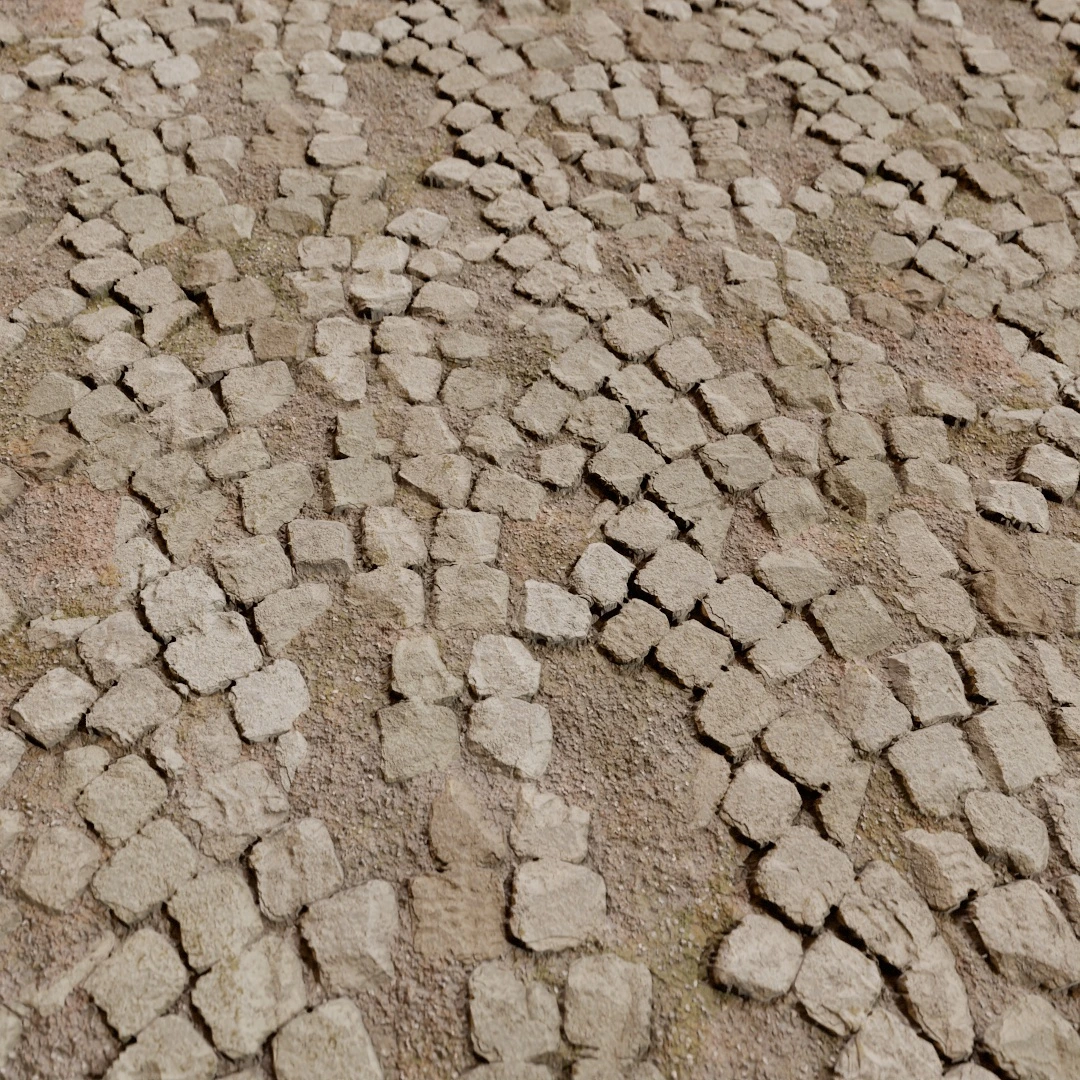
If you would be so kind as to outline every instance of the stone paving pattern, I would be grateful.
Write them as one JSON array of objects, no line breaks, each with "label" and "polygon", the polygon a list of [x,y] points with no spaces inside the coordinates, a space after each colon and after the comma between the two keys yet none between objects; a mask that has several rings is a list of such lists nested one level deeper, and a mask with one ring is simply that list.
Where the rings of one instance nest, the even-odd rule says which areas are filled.
[{"label": "stone paving pattern", "polygon": [[[1080,111],[1070,114],[1069,48],[1080,48],[1077,0],[1001,1],[1002,18],[1036,27],[1054,58],[1041,73],[1019,72],[1000,43],[965,26],[966,2],[894,0],[650,0],[621,7],[414,0],[370,17],[327,1],[89,0],[84,35],[34,40],[0,17],[0,107],[11,130],[51,146],[73,186],[52,238],[78,256],[69,277],[25,296],[0,326],[0,354],[12,356],[66,327],[81,343],[78,362],[35,383],[22,411],[41,426],[29,454],[0,467],[0,511],[68,473],[121,497],[116,532],[117,605],[107,614],[26,613],[19,595],[0,594],[3,631],[56,662],[20,689],[0,728],[0,945],[46,911],[96,921],[96,945],[60,976],[0,1003],[0,1059],[15,1077],[44,1075],[26,1054],[32,1032],[76,994],[112,1031],[111,1056],[70,1076],[354,1080],[412,1074],[373,1045],[364,1012],[400,975],[402,934],[420,956],[469,965],[467,1012],[474,1080],[648,1080],[697,1074],[653,1045],[653,973],[604,934],[608,901],[586,810],[545,789],[558,723],[543,695],[539,647],[600,649],[612,665],[650,665],[695,694],[685,733],[702,745],[694,783],[703,815],[739,840],[753,899],[702,958],[716,996],[797,1002],[802,1021],[839,1037],[828,1068],[843,1080],[1075,1080],[1080,1070],[1074,987],[1080,985],[1080,748],[1080,551],[1075,501],[1080,470],[1080,292],[1074,224],[1080,211]],[[381,777],[396,785],[439,776],[425,840],[440,870],[393,882],[364,875],[351,837],[293,809],[289,790],[305,767],[312,695],[301,659],[343,604],[392,637],[391,701],[378,710]],[[425,166],[417,184],[468,194],[487,226],[466,236],[417,189],[396,213],[347,72],[375,64],[427,72],[432,117],[454,136],[453,154]],[[276,197],[253,206],[226,195],[256,150],[199,111],[205,49],[228,37],[247,48],[241,100],[263,106],[268,140],[301,145],[304,162],[279,168]],[[898,357],[941,310],[984,322],[1024,377],[997,401],[980,401]],[[501,532],[584,485],[603,496],[594,536],[559,577],[512,582],[501,561]],[[318,468],[266,445],[259,423],[288,409],[300,385],[321,395],[332,452]],[[855,296],[834,284],[815,235],[850,214],[872,215],[875,287]],[[746,146],[778,111],[792,134],[832,155],[812,185],[788,190]],[[892,861],[855,857],[873,771],[894,772],[903,803]],[[66,810],[27,817],[15,796],[20,774],[48,754],[59,758]],[[864,528],[891,564],[889,580],[840,576],[819,553]],[[709,281],[659,256],[621,272],[603,241],[608,234],[655,248],[680,237],[710,265]],[[524,334],[544,364],[519,395],[487,360],[500,333]],[[956,462],[955,443],[976,428],[1017,448],[1011,471],[969,473]],[[0,233],[15,238],[31,219],[23,195],[36,176],[13,158],[0,170]],[[744,573],[724,562],[729,530],[746,517],[762,521],[776,542]],[[971,970],[953,955],[959,926],[1002,991],[993,1016],[969,1008]],[[775,362],[761,369],[706,343],[726,322],[752,328]],[[518,782],[498,821],[457,766],[465,758]],[[236,245],[270,235],[297,253],[272,274],[240,274]],[[485,318],[482,269],[494,261],[515,275],[507,325]],[[212,752],[194,767],[183,718],[202,705]],[[574,949],[564,978],[552,982],[533,961]],[[817,694],[813,672],[841,662],[836,693]],[[448,638],[470,642],[465,669],[444,662]],[[194,326],[204,328],[197,356],[169,351]],[[177,277],[160,254],[179,243],[190,254]]]}]

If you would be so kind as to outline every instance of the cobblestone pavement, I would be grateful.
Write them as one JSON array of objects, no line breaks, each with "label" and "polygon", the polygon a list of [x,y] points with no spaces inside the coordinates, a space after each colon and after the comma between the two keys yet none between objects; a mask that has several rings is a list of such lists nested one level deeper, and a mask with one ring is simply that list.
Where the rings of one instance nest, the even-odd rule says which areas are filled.
[{"label": "cobblestone pavement", "polygon": [[1080,1071],[1080,352],[1078,0],[630,0],[626,3],[331,0],[88,0],[80,11],[16,2],[0,19],[0,515],[0,1075],[6,1078],[367,1080],[469,1076],[474,1080],[794,1080],[1078,1080]]}]

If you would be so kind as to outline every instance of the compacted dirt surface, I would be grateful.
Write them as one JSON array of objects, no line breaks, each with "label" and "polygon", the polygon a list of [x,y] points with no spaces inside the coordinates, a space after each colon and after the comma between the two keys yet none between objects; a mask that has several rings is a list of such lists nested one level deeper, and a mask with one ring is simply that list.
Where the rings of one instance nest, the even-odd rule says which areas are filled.
[{"label": "compacted dirt surface", "polygon": [[9,1080],[442,1080],[811,1080],[1077,1080],[1080,1073],[1080,268],[1078,0],[500,0],[9,1],[0,15],[0,1070]]}]

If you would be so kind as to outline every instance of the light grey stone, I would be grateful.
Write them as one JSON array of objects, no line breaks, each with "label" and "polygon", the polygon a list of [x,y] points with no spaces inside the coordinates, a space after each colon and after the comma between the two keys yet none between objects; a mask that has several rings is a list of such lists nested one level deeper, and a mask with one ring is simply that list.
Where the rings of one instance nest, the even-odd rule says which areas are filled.
[{"label": "light grey stone", "polygon": [[714,982],[758,1001],[769,1001],[785,994],[793,984],[803,960],[803,951],[800,937],[777,920],[765,915],[752,912],[743,917],[736,927],[727,934],[721,942],[711,967],[711,975]]},{"label": "light grey stone", "polygon": [[132,836],[156,814],[167,797],[167,786],[157,773],[139,755],[131,754],[119,759],[102,774],[90,782],[79,796],[75,806],[110,846],[117,847]]},{"label": "light grey stone", "polygon": [[889,657],[888,666],[894,691],[899,699],[910,709],[915,720],[922,726],[963,719],[970,715],[971,708],[965,697],[962,682],[948,653],[938,643],[926,642],[910,650]]},{"label": "light grey stone", "polygon": [[209,866],[177,888],[168,902],[169,913],[179,926],[182,945],[188,961],[195,971],[201,973],[223,959],[236,957],[263,932],[263,924],[250,889],[239,871],[226,866]]},{"label": "light grey stone", "polygon": [[1019,983],[1035,983],[1053,991],[1072,985],[1080,978],[1080,943],[1057,906],[1045,891],[1032,881],[1020,880],[993,889],[975,901],[972,908],[974,923],[996,969],[1006,977]]},{"label": "light grey stone", "polygon": [[479,1057],[492,1062],[518,1063],[544,1057],[556,1051],[560,1042],[560,1017],[557,999],[551,989],[537,981],[523,982],[508,964],[498,961],[489,961],[476,966],[469,978],[469,1006],[473,1047]]},{"label": "light grey stone", "polygon": [[758,892],[795,924],[813,930],[819,929],[830,912],[854,885],[854,875],[849,856],[805,827],[795,826],[786,832],[760,862],[754,874],[754,883]]},{"label": "light grey stone", "polygon": [[911,876],[922,894],[932,908],[944,911],[952,910],[968,899],[970,895],[984,893],[994,886],[994,874],[979,857],[965,837],[958,833],[946,831],[934,833],[921,829],[912,829],[903,833]]},{"label": "light grey stone", "polygon": [[867,945],[869,949],[895,968],[905,971],[929,945],[937,931],[933,915],[925,902],[902,875],[888,863],[876,860],[867,864],[860,873],[856,887],[848,892],[839,905],[838,914],[841,923]]},{"label": "light grey stone", "polygon": [[238,954],[230,963],[219,965],[199,978],[192,991],[192,1001],[208,1024],[217,1049],[234,1060],[258,1053],[267,1037],[307,1006],[302,963],[291,946],[279,937],[268,935]]},{"label": "light grey stone", "polygon": [[826,932],[819,936],[805,953],[794,984],[795,995],[811,1018],[823,1027],[837,1035],[851,1034],[860,1028],[872,1010],[881,992],[883,983],[876,963],[857,949],[840,940],[834,933]]},{"label": "light grey stone", "polygon": [[89,883],[101,861],[100,849],[90,836],[81,830],[60,826],[53,826],[43,830],[37,837],[18,878],[18,890],[25,898],[49,911],[59,913],[67,909]]},{"label": "light grey stone", "polygon": [[606,922],[606,890],[603,877],[586,867],[551,859],[539,859],[519,865],[514,876],[509,926],[511,934],[532,951],[541,952],[557,951],[583,944],[601,932]]},{"label": "light grey stone", "polygon": [[136,1035],[171,1006],[187,986],[188,972],[174,946],[160,933],[150,928],[143,928],[130,935],[94,971],[83,984],[94,1002],[105,1013],[109,1023],[124,1040]]},{"label": "light grey stone", "polygon": [[381,742],[383,776],[389,782],[395,782],[438,769],[446,769],[460,754],[458,717],[448,707],[415,700],[407,700],[380,709],[378,714]]},{"label": "light grey stone", "polygon": [[122,848],[94,876],[91,887],[96,898],[108,906],[116,916],[129,925],[140,921],[172,896],[174,892],[195,874],[198,858],[194,849],[183,834],[169,820],[159,819],[149,823]]}]

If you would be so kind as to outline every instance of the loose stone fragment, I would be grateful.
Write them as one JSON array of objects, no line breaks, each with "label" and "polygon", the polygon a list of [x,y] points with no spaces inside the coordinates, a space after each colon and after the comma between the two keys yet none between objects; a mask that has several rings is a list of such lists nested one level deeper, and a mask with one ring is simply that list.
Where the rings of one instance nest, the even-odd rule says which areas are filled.
[{"label": "loose stone fragment", "polygon": [[384,985],[394,978],[395,971],[390,950],[398,933],[399,923],[397,900],[393,887],[387,882],[374,880],[310,904],[301,922],[302,935],[315,955],[321,979],[333,993],[357,992]]},{"label": "loose stone fragment", "polygon": [[769,1001],[786,993],[794,982],[803,959],[801,938],[774,918],[757,913],[746,914],[734,929],[725,936],[718,949],[711,968],[712,979],[718,984],[760,1001]]},{"label": "loose stone fragment", "polygon": [[606,623],[601,631],[599,641],[601,646],[617,663],[641,662],[669,629],[667,617],[654,606],[638,599],[632,599],[611,619]]},{"label": "loose stone fragment", "polygon": [[715,581],[715,572],[706,558],[683,544],[669,542],[662,545],[636,576],[636,584],[677,622],[688,617],[695,605],[709,590]]},{"label": "loose stone fragment", "polygon": [[[285,821],[289,808],[288,800],[261,763],[249,759],[238,762],[208,776],[199,788],[185,794],[184,804],[190,817],[198,823],[202,831],[200,846],[206,853],[220,860],[234,859],[260,836],[270,832]],[[239,753],[239,740],[227,718],[223,715],[220,722],[236,744]]]},{"label": "loose stone fragment", "polygon": [[[252,604],[279,590],[288,588],[293,582],[292,566],[284,550],[275,538],[270,535],[242,539],[231,545],[215,548],[211,557],[218,578],[228,595],[241,604]],[[189,629],[198,628],[196,621]]]},{"label": "loose stone fragment", "polygon": [[794,708],[770,723],[762,738],[762,745],[779,767],[801,785],[817,790],[825,789],[853,758],[846,739],[831,725],[825,717],[809,708]]},{"label": "loose stone fragment", "polygon": [[290,824],[255,845],[248,859],[256,875],[261,909],[269,918],[286,918],[294,916],[303,907],[336,891],[343,882],[343,875],[331,838],[323,822],[314,818],[304,818]]},{"label": "loose stone fragment", "polygon": [[480,697],[495,695],[526,698],[532,697],[539,689],[541,666],[517,639],[501,635],[483,635],[477,641],[473,648],[468,674],[470,688]]},{"label": "loose stone fragment", "polygon": [[531,950],[539,952],[556,951],[581,945],[600,932],[606,920],[606,891],[603,878],[592,870],[578,865],[545,858],[525,863],[518,867],[514,877],[509,926],[511,934]]},{"label": "loose stone fragment", "polygon": [[[478,563],[462,563],[457,565],[441,567],[435,571],[434,612],[433,621],[439,630],[458,630],[469,629],[490,632],[504,629],[507,617],[509,590],[509,579],[503,571]],[[424,618],[420,607],[420,619]]]},{"label": "loose stone fragment", "polygon": [[870,1013],[882,989],[882,980],[876,964],[861,952],[827,932],[818,937],[804,955],[794,986],[796,996],[811,1018],[828,1030],[839,1035],[849,1034],[859,1029]]},{"label": "loose stone fragment", "polygon": [[854,884],[854,875],[849,857],[806,827],[796,826],[788,831],[766,855],[756,869],[754,879],[755,887],[765,900],[779,908],[790,921],[812,930],[820,929],[830,910],[838,904]]},{"label": "loose stone fragment", "polygon": [[1044,801],[1058,840],[1074,868],[1080,861],[1080,786],[1074,781],[1066,780],[1059,784],[1046,785],[1044,792]]},{"label": "loose stone fragment", "polygon": [[761,485],[755,492],[755,500],[764,512],[774,532],[783,539],[792,538],[825,521],[827,516],[825,509],[815,489],[807,478],[784,477],[772,479]]},{"label": "loose stone fragment", "polygon": [[1047,829],[1043,822],[1014,798],[990,791],[975,791],[968,794],[964,801],[964,810],[979,846],[991,855],[1004,859],[1014,873],[1023,876],[1035,876],[1046,868],[1050,851]]},{"label": "loose stone fragment", "polygon": [[748,575],[734,574],[710,588],[702,604],[706,616],[720,630],[743,647],[751,645],[780,625],[784,614],[782,606],[771,596],[756,585]]}]

